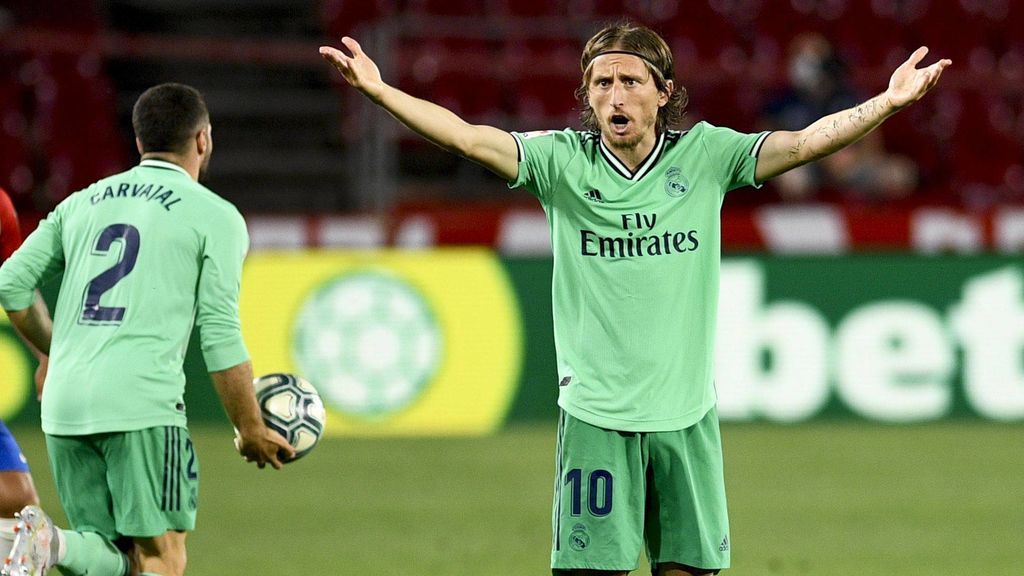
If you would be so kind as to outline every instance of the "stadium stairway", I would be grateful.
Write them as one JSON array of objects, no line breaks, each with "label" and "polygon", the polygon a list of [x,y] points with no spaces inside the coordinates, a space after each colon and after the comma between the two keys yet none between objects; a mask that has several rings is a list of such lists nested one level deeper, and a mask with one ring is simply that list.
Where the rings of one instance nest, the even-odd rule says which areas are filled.
[{"label": "stadium stairway", "polygon": [[304,212],[339,211],[353,208],[345,192],[347,171],[338,128],[341,110],[336,92],[330,88],[330,71],[316,54],[316,47],[325,40],[314,0],[256,0],[242,3],[230,0],[111,0],[106,4],[108,24],[112,33],[168,38],[166,55],[151,55],[152,50],[143,50],[145,57],[110,58],[108,68],[119,96],[117,112],[126,134],[130,134],[131,106],[142,90],[159,82],[176,81],[193,85],[205,94],[212,118],[215,148],[208,185],[246,212]]}]

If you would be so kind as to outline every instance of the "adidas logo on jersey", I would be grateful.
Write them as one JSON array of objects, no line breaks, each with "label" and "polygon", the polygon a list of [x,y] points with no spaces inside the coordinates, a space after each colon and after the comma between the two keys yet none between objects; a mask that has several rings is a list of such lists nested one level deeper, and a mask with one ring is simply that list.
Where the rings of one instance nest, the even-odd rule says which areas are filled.
[{"label": "adidas logo on jersey", "polygon": [[720,552],[730,551],[729,550],[730,548],[727,534],[723,539],[721,543],[719,548]]},{"label": "adidas logo on jersey", "polygon": [[585,193],[584,197],[589,200],[598,203],[603,203],[605,202],[602,196],[600,191],[595,189],[596,190],[591,190]]}]

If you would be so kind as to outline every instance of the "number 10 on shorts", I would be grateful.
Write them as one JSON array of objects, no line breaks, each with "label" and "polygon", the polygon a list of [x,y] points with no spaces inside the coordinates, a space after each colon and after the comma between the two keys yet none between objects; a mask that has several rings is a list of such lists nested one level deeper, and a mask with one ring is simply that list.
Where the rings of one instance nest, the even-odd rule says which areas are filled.
[{"label": "number 10 on shorts", "polygon": [[[587,506],[591,516],[600,517],[608,515],[612,511],[613,503],[613,476],[608,470],[596,469],[588,475]],[[573,517],[582,515],[583,501],[582,489],[583,481],[583,471],[577,467],[566,472],[564,483],[570,486],[570,512]]]}]

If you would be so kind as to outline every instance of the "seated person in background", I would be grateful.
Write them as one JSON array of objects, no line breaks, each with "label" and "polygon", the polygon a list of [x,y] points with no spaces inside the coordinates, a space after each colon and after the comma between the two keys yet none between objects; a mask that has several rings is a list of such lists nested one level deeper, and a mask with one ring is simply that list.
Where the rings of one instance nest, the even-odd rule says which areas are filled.
[{"label": "seated person in background", "polygon": [[[777,177],[774,182],[783,199],[798,201],[813,200],[821,189],[837,189],[848,199],[862,201],[883,201],[906,197],[915,190],[918,180],[917,166],[908,158],[902,155],[886,153],[880,131],[873,131],[860,140],[815,163],[799,167]],[[830,113],[852,107],[864,99],[849,84],[845,64],[822,35],[815,33],[804,33],[794,38],[790,45],[788,71],[790,86],[782,93],[768,101],[761,114],[760,124],[785,129],[798,129]]]}]

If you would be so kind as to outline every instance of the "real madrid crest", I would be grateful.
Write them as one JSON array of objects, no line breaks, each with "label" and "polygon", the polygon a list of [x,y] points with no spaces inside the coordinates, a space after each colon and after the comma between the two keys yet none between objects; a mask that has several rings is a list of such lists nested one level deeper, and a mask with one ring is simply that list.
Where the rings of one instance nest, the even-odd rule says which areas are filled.
[{"label": "real madrid crest", "polygon": [[690,184],[688,180],[678,167],[672,167],[666,172],[665,181],[665,191],[669,196],[678,198],[686,195],[690,188]]}]

